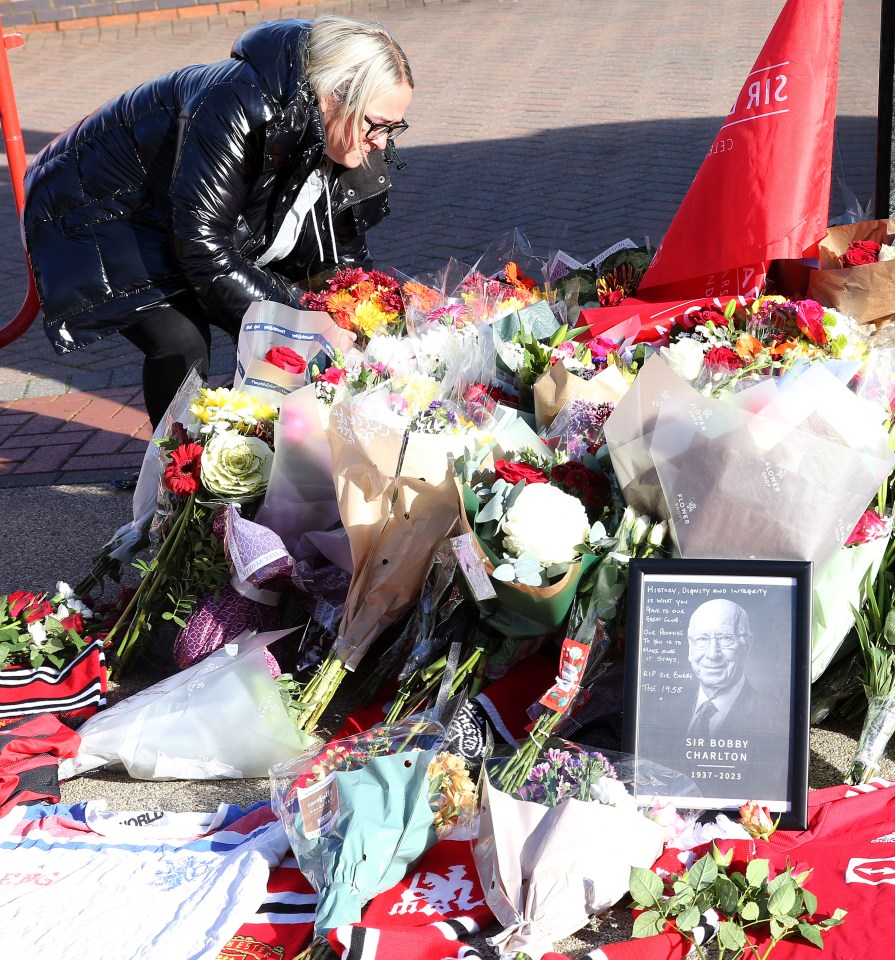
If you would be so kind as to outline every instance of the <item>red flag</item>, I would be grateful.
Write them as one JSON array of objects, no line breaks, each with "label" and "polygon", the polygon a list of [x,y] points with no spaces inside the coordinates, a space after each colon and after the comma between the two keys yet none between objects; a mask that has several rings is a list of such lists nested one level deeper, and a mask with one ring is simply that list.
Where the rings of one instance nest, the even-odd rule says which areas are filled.
[{"label": "red flag", "polygon": [[[773,259],[796,259],[813,254],[816,244],[827,232],[842,0],[788,0],[669,228],[639,288],[638,296],[659,301],[677,298],[758,295],[767,264]],[[724,272],[733,277],[728,289],[720,289]]]}]

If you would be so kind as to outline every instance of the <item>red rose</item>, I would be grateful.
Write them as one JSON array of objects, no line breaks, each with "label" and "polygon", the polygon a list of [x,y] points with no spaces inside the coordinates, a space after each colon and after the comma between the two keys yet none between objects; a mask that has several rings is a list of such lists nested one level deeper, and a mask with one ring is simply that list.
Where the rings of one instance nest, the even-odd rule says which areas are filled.
[{"label": "red rose", "polygon": [[706,306],[686,313],[676,319],[675,324],[686,333],[698,326],[712,322],[717,327],[727,327],[728,321],[722,311],[710,306]]},{"label": "red rose", "polygon": [[70,614],[61,620],[62,626],[79,634],[83,633],[85,625],[82,616],[76,612]]},{"label": "red rose", "polygon": [[201,459],[203,452],[203,447],[195,443],[187,443],[173,450],[170,455],[171,461],[164,471],[164,481],[168,488],[177,496],[187,496],[198,491],[201,486],[200,475]]},{"label": "red rose", "polygon": [[8,598],[8,610],[9,614],[12,618],[16,618],[24,610],[38,599],[38,595],[29,592],[21,591],[17,591],[10,594]]},{"label": "red rose", "polygon": [[321,373],[317,375],[316,380],[336,385],[341,384],[347,378],[347,370],[335,366],[331,366]]},{"label": "red rose", "polygon": [[494,465],[494,470],[498,477],[513,485],[523,480],[529,483],[548,483],[548,477],[542,470],[522,462],[512,462],[504,460],[497,460]]},{"label": "red rose", "polygon": [[721,372],[730,373],[742,368],[745,362],[731,348],[720,346],[722,347],[714,347],[705,354],[704,363],[705,367],[711,372]]},{"label": "red rose", "polygon": [[881,245],[873,241],[866,240],[864,241],[854,241],[850,243],[847,249],[840,259],[842,266],[846,267],[871,264],[877,262],[877,258],[881,248]]},{"label": "red rose", "polygon": [[599,304],[603,307],[610,307],[620,305],[625,298],[624,290],[610,290],[598,295]]},{"label": "red rose", "polygon": [[812,342],[816,344],[824,344],[828,342],[828,333],[822,322],[825,311],[822,305],[812,300],[803,300],[797,302],[796,324],[800,331]]},{"label": "red rose", "polygon": [[43,620],[54,612],[51,604],[45,599],[27,608],[23,614],[24,623],[30,623]]},{"label": "red rose", "polygon": [[304,373],[307,367],[307,363],[305,359],[293,349],[285,346],[277,346],[270,349],[264,357],[265,361],[291,374],[300,374]]}]

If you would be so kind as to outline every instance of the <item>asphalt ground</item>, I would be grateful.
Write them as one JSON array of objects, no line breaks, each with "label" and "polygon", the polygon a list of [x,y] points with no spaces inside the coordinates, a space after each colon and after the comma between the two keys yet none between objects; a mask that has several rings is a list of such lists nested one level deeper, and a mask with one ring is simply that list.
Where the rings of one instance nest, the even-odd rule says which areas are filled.
[{"label": "asphalt ground", "polygon": [[[369,236],[376,258],[413,276],[439,269],[452,257],[471,263],[496,239],[518,227],[541,256],[560,248],[584,261],[624,237],[659,242],[782,6],[782,0],[680,0],[672,4],[633,0],[372,0],[285,8],[275,11],[33,35],[9,56],[20,121],[29,158],[58,133],[104,101],[137,82],[182,65],[222,59],[242,29],[263,19],[333,12],[379,21],[389,27],[408,54],[417,83],[408,132],[399,144],[406,169],[396,173],[391,217]],[[131,514],[130,497],[107,482],[132,473],[140,463],[149,431],[141,404],[140,356],[119,336],[60,358],[54,354],[38,323],[0,355],[0,590],[52,588],[57,580],[78,581],[107,537]],[[852,194],[867,205],[874,193],[880,0],[844,0],[831,217],[842,215]],[[100,773],[67,782],[62,795],[67,802],[101,796],[120,809],[211,809],[220,801],[246,802],[267,797],[267,782],[134,783],[114,774]],[[0,321],[16,314],[24,291],[24,273],[16,212],[8,176],[0,175]],[[841,782],[854,749],[857,726],[845,724],[811,729],[811,787]],[[563,946],[579,950],[619,936],[611,917],[599,932]],[[224,338],[216,340],[212,372],[225,378],[234,360]],[[887,759],[885,775],[895,776],[895,766]]]}]

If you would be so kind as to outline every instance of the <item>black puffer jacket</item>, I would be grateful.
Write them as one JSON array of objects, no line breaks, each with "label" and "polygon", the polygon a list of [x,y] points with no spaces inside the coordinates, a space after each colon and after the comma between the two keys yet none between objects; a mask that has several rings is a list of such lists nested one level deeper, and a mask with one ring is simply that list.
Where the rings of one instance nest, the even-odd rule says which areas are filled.
[{"label": "black puffer jacket", "polygon": [[[23,215],[25,240],[43,307],[46,332],[59,354],[85,345],[140,319],[136,311],[194,289],[212,317],[236,330],[250,302],[264,298],[296,306],[293,284],[335,264],[324,195],[314,212],[323,239],[323,258],[309,215],[295,249],[285,259],[262,268],[253,262],[271,243],[305,180],[324,157],[325,135],[318,103],[302,73],[309,21],[285,20],[256,25],[236,40],[229,61],[184,68],[145,83],[111,101],[54,140],[32,162],[25,175],[26,200]],[[390,184],[381,152],[373,151],[368,168],[336,169],[330,204],[339,263],[368,260],[364,232],[388,214],[387,193]]]}]

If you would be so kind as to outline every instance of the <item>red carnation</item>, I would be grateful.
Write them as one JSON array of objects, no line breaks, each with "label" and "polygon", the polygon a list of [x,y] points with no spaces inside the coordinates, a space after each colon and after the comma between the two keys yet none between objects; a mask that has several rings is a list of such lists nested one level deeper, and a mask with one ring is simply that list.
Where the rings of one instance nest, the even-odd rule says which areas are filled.
[{"label": "red carnation", "polygon": [[62,626],[79,634],[83,633],[85,626],[83,618],[79,613],[75,612],[70,614],[61,620]]},{"label": "red carnation", "polygon": [[17,591],[10,594],[8,598],[8,610],[9,614],[12,618],[16,618],[24,610],[38,599],[38,595],[29,592],[21,591]]},{"label": "red carnation", "polygon": [[881,244],[868,240],[863,241],[854,241],[850,243],[847,249],[840,259],[842,266],[847,267],[870,264],[876,262],[881,248]]},{"label": "red carnation", "polygon": [[727,347],[719,346],[711,349],[705,354],[704,363],[706,369],[713,373],[718,372],[731,373],[743,367],[744,363],[743,359],[738,356],[735,351]]},{"label": "red carnation", "polygon": [[307,367],[307,362],[303,357],[290,347],[284,346],[277,346],[271,348],[264,357],[265,361],[291,374],[300,374],[304,373]]},{"label": "red carnation", "polygon": [[706,306],[686,313],[680,317],[677,318],[675,322],[683,331],[688,332],[700,325],[705,325],[711,322],[717,327],[727,326],[728,321],[723,312],[712,306]]},{"label": "red carnation", "polygon": [[512,462],[504,460],[497,460],[494,465],[494,470],[498,477],[513,485],[523,480],[529,483],[548,483],[548,477],[544,471],[523,462]]},{"label": "red carnation", "polygon": [[173,450],[170,455],[171,461],[164,471],[164,481],[167,486],[175,495],[186,496],[196,492],[201,488],[200,477],[200,470],[203,447],[195,443],[187,443]]}]

